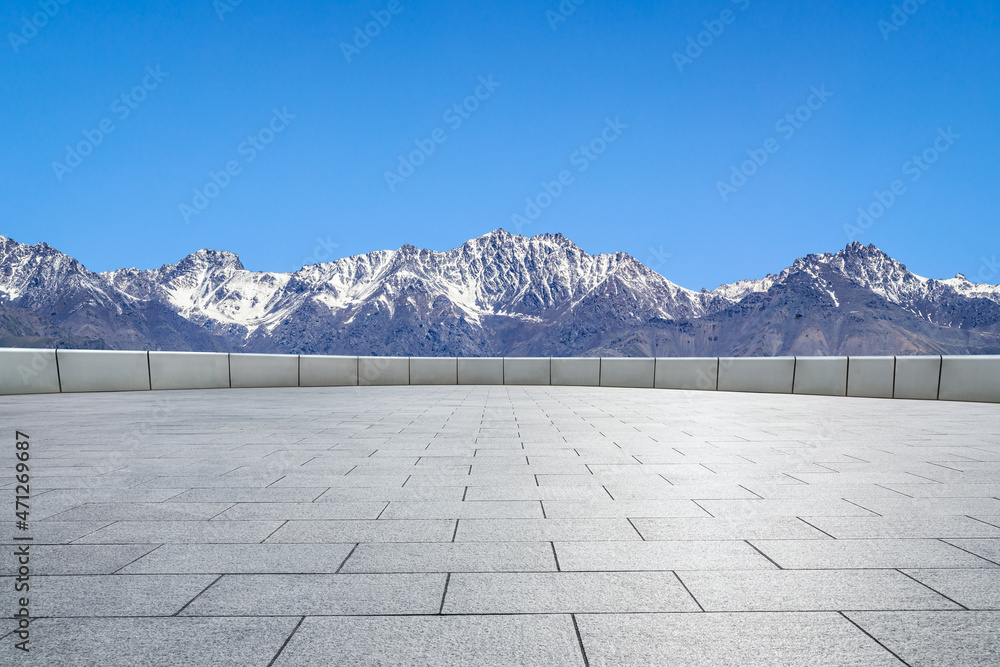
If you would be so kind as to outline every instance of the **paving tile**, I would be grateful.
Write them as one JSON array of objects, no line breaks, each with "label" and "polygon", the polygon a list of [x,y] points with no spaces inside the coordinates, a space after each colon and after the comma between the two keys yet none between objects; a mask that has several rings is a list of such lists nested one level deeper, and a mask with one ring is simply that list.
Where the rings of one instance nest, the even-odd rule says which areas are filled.
[{"label": "paving tile", "polygon": [[699,611],[697,605],[672,572],[554,572],[550,573],[452,573],[442,611],[446,614],[565,613]]},{"label": "paving tile", "polygon": [[942,456],[935,452],[933,455],[926,457],[929,463],[933,463],[945,468],[966,472],[975,472],[991,474],[995,477],[1000,474],[1000,461],[975,461],[963,456],[955,454],[950,456]]},{"label": "paving tile", "polygon": [[687,475],[676,473],[665,474],[664,477],[672,483],[678,485],[702,485],[709,481],[716,484],[736,484],[740,485],[759,484],[780,485],[784,484],[791,485],[799,485],[804,482],[797,477],[798,473],[789,472],[778,470],[753,470],[748,468],[727,474],[712,471],[712,477],[707,477],[697,474]]},{"label": "paving tile", "polygon": [[643,464],[633,461],[625,464],[597,464],[589,466],[594,476],[619,481],[632,477],[649,477],[662,476],[669,480],[673,479],[698,479],[707,480],[716,477],[716,472],[696,462],[689,462],[673,464]]},{"label": "paving tile", "polygon": [[557,570],[551,542],[468,542],[464,543],[418,544],[399,543],[379,544],[359,544],[341,571],[346,573],[413,572],[519,572],[552,571]]},{"label": "paving tile", "polygon": [[994,667],[1000,658],[1000,612],[959,611],[955,612],[850,612],[846,615],[912,667],[929,667],[943,665],[953,665],[965,667]]},{"label": "paving tile", "polygon": [[1000,539],[947,539],[946,542],[977,555],[996,564],[1000,565]]},{"label": "paving tile", "polygon": [[30,657],[21,664],[49,667],[79,667],[83,665],[99,665],[103,667],[134,667],[138,665],[211,665],[221,667],[244,667],[248,665],[266,665],[278,651],[299,622],[294,618],[174,618],[112,618],[36,619],[32,624]]},{"label": "paving tile", "polygon": [[464,519],[459,521],[458,528],[455,537],[455,542],[524,541],[586,541],[613,540],[640,541],[640,536],[626,519]]},{"label": "paving tile", "polygon": [[414,475],[410,477],[406,483],[407,486],[435,486],[456,485],[460,484],[470,486],[537,486],[536,476],[532,474],[511,474],[507,475],[497,474],[472,476],[468,475],[448,475],[432,474]]},{"label": "paving tile", "polygon": [[855,501],[864,507],[884,516],[897,515],[910,516],[919,515],[926,516],[949,515],[1000,515],[1000,500],[993,498],[968,498],[964,497],[950,498],[869,498]]},{"label": "paving tile", "polygon": [[406,474],[397,474],[387,475],[304,476],[286,475],[276,479],[269,488],[311,488],[324,485],[333,488],[382,487],[396,488],[401,487],[413,478]]},{"label": "paving tile", "polygon": [[[97,476],[92,474],[75,476],[60,476],[47,479],[43,476],[32,476],[31,487],[34,493],[44,490],[57,490],[70,489],[83,491],[92,488],[99,488],[105,485],[112,486],[129,487],[146,483],[155,476],[147,474],[138,475],[110,473]],[[8,488],[13,488],[13,484],[7,484]]]},{"label": "paving tile", "polygon": [[265,503],[288,502],[310,502],[327,491],[328,487],[324,487],[256,488],[196,488],[184,491],[169,498],[164,502],[171,503],[247,503],[256,502]]},{"label": "paving tile", "polygon": [[196,520],[201,519],[208,519],[231,507],[233,503],[98,503],[81,505],[56,515],[47,521],[95,521],[108,523],[118,521]]},{"label": "paving tile", "polygon": [[671,485],[662,479],[662,483],[634,484],[627,484],[611,482],[604,485],[609,495],[616,500],[662,500],[675,499],[681,500],[724,499],[753,499],[759,497],[749,490],[736,484],[728,483],[704,483],[696,485]]},{"label": "paving tile", "polygon": [[461,501],[465,495],[467,486],[444,486],[436,487],[432,486],[378,487],[355,487],[347,488],[331,487],[314,500],[318,503],[331,502],[351,502],[374,501],[388,502],[393,501]]},{"label": "paving tile", "polygon": [[267,543],[395,542],[451,542],[455,532],[455,520],[381,520],[360,520],[289,521],[266,540]]},{"label": "paving tile", "polygon": [[988,561],[938,540],[910,539],[867,539],[841,540],[752,540],[753,544],[782,568],[791,569],[905,568],[969,568],[976,569],[992,566]]},{"label": "paving tile", "polygon": [[[825,498],[835,498],[840,499],[849,498],[857,500],[871,498],[896,498],[903,497],[900,493],[889,488],[872,484],[842,485],[822,484],[784,484],[778,485],[756,484],[751,483],[746,485],[747,489],[757,495],[766,499]],[[931,486],[925,484],[912,486]]]},{"label": "paving tile", "polygon": [[214,581],[215,575],[116,575],[36,576],[31,578],[32,613],[41,617],[157,616],[172,616]]},{"label": "paving tile", "polygon": [[874,512],[839,498],[784,498],[782,499],[711,500],[698,501],[700,505],[713,516],[721,518],[739,517],[756,518],[766,518],[784,516],[805,517],[822,516],[875,516]]},{"label": "paving tile", "polygon": [[554,519],[567,518],[603,518],[628,517],[710,517],[708,513],[691,500],[614,500],[607,498],[603,500],[591,501],[549,501],[543,502],[546,517]]},{"label": "paving tile", "polygon": [[[614,477],[608,475],[586,474],[544,474],[531,476],[537,486],[601,486],[611,481],[615,481]],[[651,475],[642,474],[640,475],[644,480],[648,477],[656,477]],[[617,481],[628,480],[626,476],[618,477]]]},{"label": "paving tile", "polygon": [[795,517],[777,517],[773,518],[679,518],[671,519],[649,518],[636,518],[631,521],[646,540],[728,540],[759,539],[830,539],[827,535]]},{"label": "paving tile", "polygon": [[706,611],[829,611],[852,610],[944,610],[961,608],[896,570],[780,570],[745,572],[731,571],[692,571],[679,573],[679,577]]},{"label": "paving tile", "polygon": [[938,569],[923,569],[921,570],[905,570],[907,574],[960,604],[970,609],[1000,611],[1000,569],[964,570]]},{"label": "paving tile", "polygon": [[289,502],[275,503],[254,503],[239,503],[231,506],[214,517],[212,521],[233,520],[312,520],[335,519],[376,519],[386,507],[386,502],[320,503],[293,503]]},{"label": "paving tile", "polygon": [[[412,464],[400,464],[380,461],[378,465],[357,465],[350,472],[350,476],[379,476],[389,474],[403,474],[415,477],[425,475],[464,477],[470,476],[471,465],[446,465],[442,464],[434,465],[416,466]],[[463,483],[463,479],[452,483]]]},{"label": "paving tile", "polygon": [[[33,544],[30,548],[30,563],[32,574],[39,575],[84,575],[111,574],[159,546],[154,544],[142,545],[51,545]],[[14,558],[1,558],[0,563],[0,575],[16,574],[18,564]]]},{"label": "paving tile", "polygon": [[1000,482],[993,483],[967,484],[960,483],[930,485],[926,484],[895,484],[885,485],[889,488],[902,494],[917,498],[995,498],[1000,497]]},{"label": "paving tile", "polygon": [[838,539],[873,538],[957,538],[1000,537],[1000,528],[962,516],[928,516],[917,513],[911,517],[904,517],[897,515],[882,517],[809,517],[805,520],[810,524]]},{"label": "paving tile", "polygon": [[356,544],[267,544],[165,544],[119,571],[124,574],[149,574],[153,573],[176,574],[203,573],[226,574],[305,573],[335,573]]},{"label": "paving tile", "polygon": [[478,486],[470,487],[465,497],[465,501],[525,501],[530,500],[559,501],[581,501],[610,499],[609,493],[601,486],[587,485],[589,486],[520,486],[506,487]]},{"label": "paving tile", "polygon": [[259,543],[282,525],[282,521],[120,521],[78,539],[75,543],[88,544],[175,543]]},{"label": "paving tile", "polygon": [[630,542],[555,542],[554,546],[561,571],[667,570],[706,570],[717,569],[728,570],[737,569],[742,570],[775,569],[774,565],[746,542],[735,541],[660,541]]},{"label": "paving tile", "polygon": [[878,470],[876,466],[875,469],[846,472],[841,472],[833,474],[825,473],[807,473],[797,472],[792,475],[795,479],[805,483],[821,485],[825,484],[841,486],[845,485],[868,484],[876,484],[890,487],[897,484],[908,484],[921,483],[932,484],[944,481],[940,473],[935,472],[935,477],[930,478],[914,473],[903,471]]},{"label": "paving tile", "polygon": [[283,476],[279,473],[260,476],[252,476],[248,475],[234,476],[211,475],[199,476],[163,476],[142,480],[141,487],[151,489],[173,489],[184,490],[196,488],[264,488],[276,483]]},{"label": "paving tile", "polygon": [[[33,539],[33,544],[47,544],[54,545],[67,544],[88,535],[92,534],[105,527],[112,525],[111,521],[73,521],[63,522],[51,520],[31,522],[29,534]],[[0,531],[0,544],[14,544],[13,535],[24,535],[11,523],[2,523],[3,527]],[[133,542],[141,542],[141,540],[133,540]],[[156,540],[148,540],[152,542]]]},{"label": "paving tile", "polygon": [[31,505],[31,517],[35,520],[49,519],[58,514],[88,503],[131,503],[140,502],[159,503],[176,494],[176,490],[168,489],[62,489],[33,494]]},{"label": "paving tile", "polygon": [[420,614],[438,614],[445,589],[446,574],[270,574],[264,575],[227,574],[184,609],[181,615],[198,616],[266,616]]},{"label": "paving tile", "polygon": [[499,501],[491,502],[469,501],[448,501],[444,502],[424,501],[392,501],[381,515],[382,519],[449,519],[518,518],[543,518],[542,505],[536,501]]},{"label": "paving tile", "polygon": [[718,665],[736,665],[749,667],[835,665],[843,667],[902,667],[900,661],[839,614],[828,613],[753,613],[673,614],[623,614],[579,615],[577,621],[586,654],[592,667],[618,666],[681,665],[688,667],[714,667]]},{"label": "paving tile", "polygon": [[555,667],[583,667],[584,662],[571,618],[567,615],[531,615],[497,616],[354,617],[307,618],[275,662],[275,667],[296,667],[310,665],[368,665],[501,667],[511,665],[543,665]]}]

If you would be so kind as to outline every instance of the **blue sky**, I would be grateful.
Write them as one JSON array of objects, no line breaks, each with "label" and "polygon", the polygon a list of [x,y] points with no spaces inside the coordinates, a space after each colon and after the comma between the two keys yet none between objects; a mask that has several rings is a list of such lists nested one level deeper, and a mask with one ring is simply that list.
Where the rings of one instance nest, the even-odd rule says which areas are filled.
[{"label": "blue sky", "polygon": [[253,270],[287,271],[317,261],[409,244],[443,251],[499,227],[525,234],[561,232],[591,253],[627,251],[678,284],[695,289],[778,271],[802,254],[840,250],[852,239],[875,244],[924,276],[992,276],[982,261],[1000,254],[1000,122],[1000,2],[981,0],[963,2],[854,0],[820,3],[719,0],[680,3],[543,1],[278,3],[261,0],[185,0],[130,3],[90,0],[8,0],[0,11],[0,155],[0,233],[22,242],[46,241],[96,270],[169,264],[202,247],[232,250]]}]

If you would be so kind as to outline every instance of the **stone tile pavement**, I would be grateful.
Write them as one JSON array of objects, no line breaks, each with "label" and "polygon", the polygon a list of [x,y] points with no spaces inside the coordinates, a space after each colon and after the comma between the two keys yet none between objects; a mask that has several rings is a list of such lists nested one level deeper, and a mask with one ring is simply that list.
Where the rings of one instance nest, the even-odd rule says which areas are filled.
[{"label": "stone tile pavement", "polygon": [[[17,567],[14,536],[30,535],[30,654],[17,651],[10,612],[0,628],[2,665],[709,665],[1000,665],[1000,405],[608,388],[451,386],[252,389],[1,397],[0,410],[9,441],[0,448],[2,606],[14,609]],[[31,435],[30,530],[14,527],[14,429]]]}]

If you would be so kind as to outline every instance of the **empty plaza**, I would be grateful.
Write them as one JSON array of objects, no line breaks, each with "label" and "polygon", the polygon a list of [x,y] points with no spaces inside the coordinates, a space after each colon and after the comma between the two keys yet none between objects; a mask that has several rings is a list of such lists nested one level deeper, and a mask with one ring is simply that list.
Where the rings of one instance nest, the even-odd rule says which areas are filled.
[{"label": "empty plaza", "polygon": [[[980,665],[1000,664],[1000,404],[596,387],[518,386],[353,386],[0,396],[0,408],[10,441],[0,462],[7,527],[1,560],[5,610],[15,607],[18,545],[30,542],[30,653],[15,651],[15,620],[3,627],[3,664],[78,665]],[[30,436],[30,518],[27,529],[15,527],[15,430]]]}]

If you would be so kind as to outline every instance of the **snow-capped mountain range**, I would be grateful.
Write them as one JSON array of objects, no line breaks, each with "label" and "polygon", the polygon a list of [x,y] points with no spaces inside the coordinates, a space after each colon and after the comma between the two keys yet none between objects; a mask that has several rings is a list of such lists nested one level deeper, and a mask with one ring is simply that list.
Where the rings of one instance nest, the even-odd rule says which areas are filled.
[{"label": "snow-capped mountain range", "polygon": [[94,274],[76,260],[43,243],[30,246],[0,236],[0,345],[304,353],[453,356],[546,355],[665,356],[970,353],[1000,352],[1000,285],[973,284],[961,276],[943,281],[923,278],[871,245],[852,244],[835,254],[808,255],[777,274],[699,291],[681,288],[625,253],[590,255],[561,235],[518,236],[499,229],[443,253],[406,246],[303,267],[294,273],[250,272],[233,253],[204,249],[156,270],[125,269]]}]

